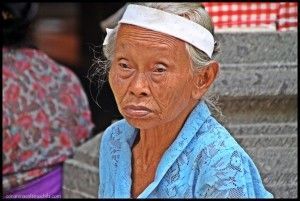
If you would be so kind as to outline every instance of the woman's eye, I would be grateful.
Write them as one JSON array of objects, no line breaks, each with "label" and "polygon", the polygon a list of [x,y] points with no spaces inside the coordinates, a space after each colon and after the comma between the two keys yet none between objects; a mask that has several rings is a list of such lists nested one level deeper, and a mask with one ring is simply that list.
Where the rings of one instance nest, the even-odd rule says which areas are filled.
[{"label": "woman's eye", "polygon": [[161,73],[165,72],[167,69],[164,65],[160,64],[161,65],[157,65],[154,70],[154,72]]},{"label": "woman's eye", "polygon": [[126,69],[130,67],[125,63],[119,63],[119,65],[120,67]]}]

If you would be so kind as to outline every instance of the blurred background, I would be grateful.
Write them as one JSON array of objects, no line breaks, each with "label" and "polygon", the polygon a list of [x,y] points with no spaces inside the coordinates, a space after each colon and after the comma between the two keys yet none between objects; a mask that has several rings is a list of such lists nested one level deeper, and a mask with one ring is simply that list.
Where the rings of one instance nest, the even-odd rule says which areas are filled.
[{"label": "blurred background", "polygon": [[100,91],[97,83],[88,81],[88,72],[93,64],[94,56],[101,58],[101,51],[102,44],[105,34],[100,26],[100,22],[108,17],[122,7],[126,3],[40,3],[38,13],[35,21],[33,27],[32,37],[36,46],[40,49],[47,53],[50,57],[74,71],[80,79],[88,97],[92,113],[92,119],[96,126],[93,132],[95,134],[106,128],[110,123],[112,119],[121,118],[116,106],[111,90],[107,82],[102,87]]}]

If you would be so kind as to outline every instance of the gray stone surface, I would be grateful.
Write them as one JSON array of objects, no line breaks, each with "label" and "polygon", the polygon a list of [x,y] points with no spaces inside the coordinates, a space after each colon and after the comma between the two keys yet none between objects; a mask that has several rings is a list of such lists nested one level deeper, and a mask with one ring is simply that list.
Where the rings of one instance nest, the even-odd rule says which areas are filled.
[{"label": "gray stone surface", "polygon": [[86,164],[81,162],[73,159],[68,159],[64,164],[64,185],[63,183],[64,188],[70,189],[74,191],[78,191],[86,194],[93,195],[97,195],[99,182],[98,169],[99,168],[88,164]]},{"label": "gray stone surface", "polygon": [[271,193],[272,191],[274,196],[276,198],[298,198],[298,185],[293,185],[285,184],[287,185],[280,186],[274,185],[276,186],[269,186],[268,189]]},{"label": "gray stone surface", "polygon": [[268,186],[283,186],[287,184],[290,185],[296,185],[298,180],[298,173],[296,172],[291,172],[279,173],[275,174],[270,172],[270,173],[265,174],[263,177],[263,182]]},{"label": "gray stone surface", "polygon": [[292,134],[288,136],[284,135],[285,136],[274,136],[270,135],[266,136],[265,135],[258,137],[256,136],[238,137],[234,138],[244,147],[248,147],[251,148],[255,147],[259,148],[260,147],[297,147],[297,136],[296,134]]},{"label": "gray stone surface", "polygon": [[259,169],[261,174],[264,175],[271,173],[275,175],[279,173],[287,173],[292,172],[296,173],[298,161],[297,163],[297,147],[293,148],[287,147],[289,148],[278,147],[256,148],[252,148],[246,147],[245,150],[252,159]]},{"label": "gray stone surface", "polygon": [[260,123],[250,124],[252,123],[244,124],[229,124],[225,125],[230,132],[235,136],[245,136],[250,135],[259,136],[267,134],[268,135],[282,135],[297,134],[298,132],[297,124],[296,122],[276,123],[270,123],[264,122],[266,123]]},{"label": "gray stone surface", "polygon": [[283,64],[287,62],[297,62],[297,34],[296,30],[291,32],[248,32],[240,33],[242,32],[218,33],[216,34],[216,38],[220,43],[221,52],[217,58],[222,63],[232,64],[234,63],[238,64],[251,63],[262,63],[277,62]]},{"label": "gray stone surface", "polygon": [[298,104],[296,96],[288,96],[280,97],[276,96],[270,97],[258,97],[248,96],[250,97],[230,98],[226,98],[220,97],[219,103],[221,108],[221,110],[225,117],[222,121],[224,123],[241,124],[266,123],[297,122],[297,104]]},{"label": "gray stone surface", "polygon": [[74,155],[74,159],[82,162],[83,163],[88,164],[92,166],[98,167],[99,164],[98,163],[99,145],[100,141],[101,138],[103,133],[100,133],[94,137],[93,140],[91,140],[81,146],[77,149],[76,150]]},{"label": "gray stone surface", "polygon": [[219,96],[234,97],[257,96],[274,96],[297,95],[297,63],[286,65],[287,64],[282,65],[271,63],[266,64],[264,63],[256,63],[254,64],[234,64],[236,65],[221,64],[220,72],[215,82],[210,91],[219,95]]}]

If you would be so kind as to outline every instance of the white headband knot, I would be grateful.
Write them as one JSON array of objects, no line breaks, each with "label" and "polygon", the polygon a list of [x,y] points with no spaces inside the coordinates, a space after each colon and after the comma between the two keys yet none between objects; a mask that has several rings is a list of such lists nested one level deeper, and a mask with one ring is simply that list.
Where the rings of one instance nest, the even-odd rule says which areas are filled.
[{"label": "white headband knot", "polygon": [[[130,24],[155,31],[167,34],[182,40],[196,47],[204,52],[211,58],[213,52],[214,46],[214,40],[213,36],[207,29],[200,25],[194,22],[183,17],[153,8],[137,5],[130,4],[127,8],[121,19],[118,23]],[[111,29],[107,29],[107,35],[103,43],[104,46],[108,43],[108,39],[111,33]]]}]

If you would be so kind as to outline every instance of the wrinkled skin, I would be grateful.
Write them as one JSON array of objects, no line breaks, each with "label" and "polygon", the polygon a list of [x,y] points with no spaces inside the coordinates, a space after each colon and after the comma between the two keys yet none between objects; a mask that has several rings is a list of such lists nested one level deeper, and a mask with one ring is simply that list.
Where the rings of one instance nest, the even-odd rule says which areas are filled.
[{"label": "wrinkled skin", "polygon": [[153,181],[156,169],[161,157],[165,151],[175,139],[189,114],[214,80],[218,71],[218,64],[215,62],[200,71],[193,70],[192,63],[185,46],[184,42],[171,36],[150,30],[131,25],[126,25],[122,24],[119,29],[116,41],[115,52],[109,74],[109,82],[115,97],[120,112],[129,123],[140,130],[138,140],[132,149],[132,181],[132,196],[136,197]]}]

